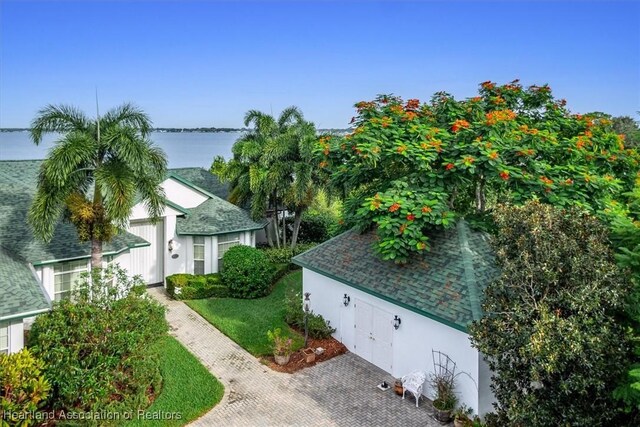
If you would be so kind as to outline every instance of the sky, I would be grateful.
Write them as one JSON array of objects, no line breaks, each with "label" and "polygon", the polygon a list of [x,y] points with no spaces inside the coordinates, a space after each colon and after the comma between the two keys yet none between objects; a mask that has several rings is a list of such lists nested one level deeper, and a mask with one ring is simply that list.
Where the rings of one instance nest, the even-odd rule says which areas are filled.
[{"label": "sky", "polygon": [[0,0],[0,127],[27,127],[39,109],[48,104],[72,104],[94,116],[97,90],[101,111],[131,101],[149,113],[156,127],[241,127],[246,110],[253,109],[276,114],[288,106],[297,105],[319,128],[345,128],[354,114],[353,104],[386,92],[427,101],[435,91],[446,91],[459,98],[474,97],[480,82],[490,80],[503,84],[517,78],[525,85],[549,83],[557,98],[566,98],[570,109],[577,113],[596,111],[640,117],[640,3],[629,1],[448,2],[298,1],[281,2],[259,1],[151,1],[73,2]]}]

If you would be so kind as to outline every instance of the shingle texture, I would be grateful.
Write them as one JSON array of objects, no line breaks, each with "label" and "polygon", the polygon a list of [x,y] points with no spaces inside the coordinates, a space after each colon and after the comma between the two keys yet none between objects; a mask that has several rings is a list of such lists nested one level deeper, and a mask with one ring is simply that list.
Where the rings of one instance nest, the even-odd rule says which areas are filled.
[{"label": "shingle texture", "polygon": [[184,217],[177,218],[177,233],[184,235],[214,235],[242,231],[262,229],[266,225],[261,222],[256,222],[251,219],[248,212],[224,200],[217,197],[213,197],[194,208],[188,209],[188,214]]},{"label": "shingle texture", "polygon": [[181,178],[225,200],[228,198],[229,191],[228,190],[228,185],[220,182],[217,177],[205,169],[197,167],[192,167],[190,168],[175,168],[169,170],[170,175],[176,175]]},{"label": "shingle texture", "polygon": [[465,221],[460,221],[455,228],[434,233],[430,239],[431,250],[421,258],[404,265],[381,260],[373,247],[376,237],[374,233],[360,234],[354,231],[348,231],[294,258],[294,263],[391,302],[466,332],[468,324],[481,316],[480,296],[485,286],[499,276],[499,272],[486,234],[470,230]]},{"label": "shingle texture", "polygon": [[2,295],[2,302],[0,305],[0,319],[4,318],[8,318],[25,313],[48,309],[50,307],[50,303],[40,286],[38,281],[25,261],[17,258],[4,249],[0,248],[0,295]]}]

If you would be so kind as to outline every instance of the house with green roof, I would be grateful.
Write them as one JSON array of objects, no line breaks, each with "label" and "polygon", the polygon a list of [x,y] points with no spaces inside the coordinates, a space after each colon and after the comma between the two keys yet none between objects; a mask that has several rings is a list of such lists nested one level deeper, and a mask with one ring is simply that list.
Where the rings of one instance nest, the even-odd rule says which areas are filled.
[{"label": "house with green roof", "polygon": [[[470,344],[467,329],[471,322],[482,317],[481,298],[484,287],[500,275],[486,234],[471,230],[463,220],[452,229],[435,232],[430,238],[431,250],[421,258],[405,265],[381,260],[374,247],[376,237],[374,233],[359,234],[353,230],[342,234],[294,258],[293,262],[303,268],[303,290],[310,293],[310,308],[325,317],[336,330],[333,336],[354,353],[398,378],[416,370],[429,373],[434,371],[433,352],[445,353],[456,366],[456,391],[461,401],[474,409],[476,413],[483,414],[492,410],[493,396],[490,389],[491,374],[481,354]],[[430,388],[425,383],[423,394],[433,398]]]},{"label": "house with green roof", "polygon": [[[104,264],[117,263],[132,275],[140,275],[149,284],[163,283],[166,276],[177,273],[190,273],[203,274],[217,272],[220,267],[220,259],[230,247],[241,244],[255,246],[255,232],[265,227],[263,223],[253,221],[246,211],[226,201],[227,189],[209,172],[201,168],[170,169],[162,185],[165,192],[165,207],[162,217],[156,222],[151,221],[142,202],[134,206],[128,229],[120,232],[103,246]],[[52,302],[68,297],[77,279],[90,268],[90,246],[88,242],[81,242],[73,225],[65,221],[59,221],[50,242],[43,242],[34,236],[25,220],[36,189],[41,160],[0,161],[0,295],[0,352],[15,352],[22,348],[25,328],[36,315],[50,309]]]}]

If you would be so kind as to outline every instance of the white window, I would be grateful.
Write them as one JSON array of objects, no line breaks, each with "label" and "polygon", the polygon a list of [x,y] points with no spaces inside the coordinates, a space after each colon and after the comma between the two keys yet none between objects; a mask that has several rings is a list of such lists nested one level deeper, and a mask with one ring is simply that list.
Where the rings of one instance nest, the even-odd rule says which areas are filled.
[{"label": "white window", "polygon": [[75,261],[56,264],[54,266],[54,300],[57,301],[70,297],[70,293],[83,273],[88,271],[87,263],[84,259],[80,261]]},{"label": "white window", "polygon": [[218,269],[220,270],[222,267],[222,259],[224,255],[231,247],[236,246],[240,244],[240,233],[231,233],[217,236],[218,242]]},{"label": "white window", "polygon": [[0,322],[0,354],[8,354],[9,350],[9,323],[7,322]]},{"label": "white window", "polygon": [[194,274],[204,274],[205,266],[205,240],[203,236],[193,236],[193,248],[194,270]]}]

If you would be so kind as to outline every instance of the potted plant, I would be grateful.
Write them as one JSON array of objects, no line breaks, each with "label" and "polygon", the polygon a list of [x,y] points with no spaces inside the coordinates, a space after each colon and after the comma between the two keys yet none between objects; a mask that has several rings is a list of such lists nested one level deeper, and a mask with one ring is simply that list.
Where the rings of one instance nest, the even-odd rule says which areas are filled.
[{"label": "potted plant", "polygon": [[403,384],[401,379],[396,379],[394,385],[394,390],[397,395],[402,396],[403,394],[404,389]]},{"label": "potted plant", "polygon": [[435,397],[433,403],[435,418],[442,423],[448,423],[451,419],[451,415],[457,404],[457,398],[454,391],[455,386],[454,382],[454,378],[452,375],[438,374],[433,374],[431,381],[432,385],[435,391]]},{"label": "potted plant", "polygon": [[304,356],[307,363],[313,363],[315,360],[316,356],[315,352],[313,348],[307,348],[303,350],[302,351]]},{"label": "potted plant", "polygon": [[292,339],[288,337],[282,336],[282,332],[280,328],[277,328],[272,331],[270,329],[267,333],[268,338],[272,343],[274,358],[277,364],[284,365],[288,363],[292,352],[293,343]]},{"label": "potted plant", "polygon": [[456,409],[452,414],[454,418],[454,427],[471,427],[473,424],[471,417],[473,413],[473,409],[463,404]]}]

